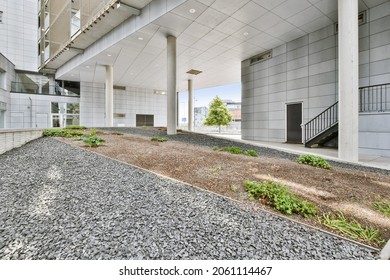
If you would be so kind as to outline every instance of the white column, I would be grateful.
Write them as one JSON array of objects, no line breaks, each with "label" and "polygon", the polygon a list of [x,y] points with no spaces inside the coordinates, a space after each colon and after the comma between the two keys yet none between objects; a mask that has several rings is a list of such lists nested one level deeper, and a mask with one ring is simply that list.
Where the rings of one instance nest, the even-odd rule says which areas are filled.
[{"label": "white column", "polygon": [[193,131],[194,115],[193,96],[193,81],[189,79],[188,82],[188,131]]},{"label": "white column", "polygon": [[113,68],[110,64],[105,66],[106,71],[105,76],[105,126],[108,127],[113,127]]},{"label": "white column", "polygon": [[359,97],[358,93],[359,79],[358,68],[359,64],[358,17],[358,0],[338,0],[338,27],[339,49],[339,100],[339,142],[338,146],[339,152],[339,158],[345,160],[354,162],[358,161],[358,136],[359,132],[358,117],[358,107]]},{"label": "white column", "polygon": [[52,95],[56,94],[55,91],[55,77],[52,75],[50,75],[49,78],[49,94]]},{"label": "white column", "polygon": [[177,80],[176,43],[176,37],[168,36],[167,41],[167,135],[174,135],[178,133],[176,128],[177,122],[177,95],[176,86]]}]

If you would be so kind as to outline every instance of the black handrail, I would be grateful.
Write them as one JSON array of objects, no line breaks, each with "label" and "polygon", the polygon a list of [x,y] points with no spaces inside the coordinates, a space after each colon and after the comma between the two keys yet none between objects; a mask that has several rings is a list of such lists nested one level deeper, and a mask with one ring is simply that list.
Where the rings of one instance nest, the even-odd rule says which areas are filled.
[{"label": "black handrail", "polygon": [[359,108],[359,112],[381,112],[390,111],[390,83],[382,84],[370,86],[362,87],[359,88],[359,101],[360,99]]},{"label": "black handrail", "polygon": [[314,138],[331,127],[338,123],[338,102],[337,102],[331,106],[315,117],[312,120],[305,124],[305,143],[306,143]]}]

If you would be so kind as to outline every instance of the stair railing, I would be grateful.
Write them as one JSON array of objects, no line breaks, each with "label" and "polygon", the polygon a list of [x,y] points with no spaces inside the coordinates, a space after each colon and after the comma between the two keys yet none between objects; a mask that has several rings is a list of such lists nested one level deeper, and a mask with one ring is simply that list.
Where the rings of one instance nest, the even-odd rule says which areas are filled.
[{"label": "stair railing", "polygon": [[338,123],[338,102],[337,102],[331,106],[315,117],[312,120],[305,124],[305,144],[320,134],[333,126]]}]

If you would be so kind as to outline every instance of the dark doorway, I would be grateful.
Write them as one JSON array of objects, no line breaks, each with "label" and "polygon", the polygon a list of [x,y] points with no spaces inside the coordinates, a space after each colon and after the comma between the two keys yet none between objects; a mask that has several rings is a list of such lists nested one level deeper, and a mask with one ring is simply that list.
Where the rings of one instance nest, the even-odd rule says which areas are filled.
[{"label": "dark doorway", "polygon": [[137,114],[136,117],[136,125],[137,127],[148,126],[153,127],[154,125],[154,115],[143,115]]},{"label": "dark doorway", "polygon": [[287,142],[290,143],[302,143],[302,131],[301,127],[302,121],[302,103],[297,103],[299,104],[288,104],[287,107]]}]

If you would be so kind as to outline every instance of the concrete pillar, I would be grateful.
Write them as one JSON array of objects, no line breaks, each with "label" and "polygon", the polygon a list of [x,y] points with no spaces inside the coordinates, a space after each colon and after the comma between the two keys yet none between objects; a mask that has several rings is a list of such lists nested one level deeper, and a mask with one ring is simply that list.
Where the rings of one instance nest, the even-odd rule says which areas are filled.
[{"label": "concrete pillar", "polygon": [[167,135],[177,135],[176,123],[177,125],[177,95],[176,91],[177,75],[176,39],[176,37],[168,36],[167,41]]},{"label": "concrete pillar", "polygon": [[49,94],[52,95],[56,94],[55,91],[55,79],[54,75],[50,75],[49,78]]},{"label": "concrete pillar", "polygon": [[108,127],[113,127],[113,68],[110,64],[105,66],[106,71],[105,76],[105,126]]},{"label": "concrete pillar", "polygon": [[188,82],[188,131],[193,131],[194,118],[194,114],[193,97],[193,81],[189,79]]},{"label": "concrete pillar", "polygon": [[358,111],[359,94],[358,90],[359,84],[359,77],[358,70],[359,64],[358,17],[358,0],[338,0],[338,27],[339,49],[339,65],[338,70],[339,80],[339,142],[338,146],[339,152],[339,158],[344,160],[358,162],[358,135],[359,131],[358,118],[359,118]]}]

